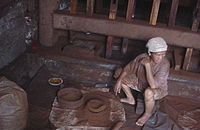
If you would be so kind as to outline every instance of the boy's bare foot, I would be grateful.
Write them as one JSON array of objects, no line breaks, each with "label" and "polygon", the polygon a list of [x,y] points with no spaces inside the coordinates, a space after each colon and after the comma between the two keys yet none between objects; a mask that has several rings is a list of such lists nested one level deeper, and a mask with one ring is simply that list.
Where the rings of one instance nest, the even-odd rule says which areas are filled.
[{"label": "boy's bare foot", "polygon": [[142,117],[141,117],[137,120],[136,125],[141,126],[143,126],[149,118],[150,118],[151,114],[143,114]]},{"label": "boy's bare foot", "polygon": [[135,101],[136,100],[127,98],[123,98],[119,100],[121,101],[119,102],[127,103],[133,105],[135,105]]}]

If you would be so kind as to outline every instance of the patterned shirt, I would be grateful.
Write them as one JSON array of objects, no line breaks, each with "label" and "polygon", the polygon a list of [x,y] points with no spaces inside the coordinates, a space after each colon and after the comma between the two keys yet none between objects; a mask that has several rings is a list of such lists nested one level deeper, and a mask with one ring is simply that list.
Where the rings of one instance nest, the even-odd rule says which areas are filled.
[{"label": "patterned shirt", "polygon": [[[138,79],[138,88],[142,91],[149,86],[147,80],[146,75],[146,71],[144,65],[140,64],[141,60],[147,57],[149,57],[147,53],[143,53],[138,56],[132,61],[128,64],[127,64],[123,70],[123,71],[127,72],[128,75],[133,74],[135,74]],[[152,73],[155,81],[159,88],[160,88],[165,91],[169,90],[168,89],[167,80],[167,78],[169,74],[170,65],[168,60],[166,58],[162,58],[164,59],[159,63],[152,66],[151,67]]]}]

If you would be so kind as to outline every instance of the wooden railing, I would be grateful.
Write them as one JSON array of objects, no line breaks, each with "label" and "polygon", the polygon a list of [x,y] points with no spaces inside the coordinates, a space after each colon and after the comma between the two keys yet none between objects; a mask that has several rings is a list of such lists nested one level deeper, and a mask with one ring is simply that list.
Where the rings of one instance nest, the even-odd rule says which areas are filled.
[{"label": "wooden railing", "polygon": [[[200,41],[199,43],[195,43],[192,45],[198,45],[197,49],[195,46],[190,47],[185,46],[185,44],[190,44],[191,43],[185,43],[182,45],[179,43],[178,44],[174,43],[168,43],[174,45],[181,45],[182,47],[186,47],[185,57],[184,60],[183,65],[176,65],[176,69],[181,69],[180,66],[183,66],[182,70],[188,70],[188,66],[189,66],[193,51],[193,47],[198,50],[200,46]],[[172,0],[171,6],[167,27],[172,28],[176,26],[175,24],[176,22],[177,13],[179,5],[179,0]],[[157,28],[157,22],[160,6],[161,0],[153,0],[151,12],[149,20],[149,25],[153,25]],[[196,7],[195,5],[193,16],[193,23],[191,29],[194,33],[196,32],[197,34],[194,34],[196,38],[196,35],[199,35],[198,30],[200,19],[200,0],[197,0]],[[95,10],[95,5],[97,10],[101,8],[97,6],[102,6],[103,2],[103,0],[87,0],[86,4],[86,10],[85,14],[90,17],[93,17]],[[128,0],[127,8],[126,6],[125,8],[127,9],[125,19],[128,23],[134,21],[134,11],[137,4],[137,0]],[[107,18],[108,19],[115,21],[116,17],[117,17],[118,5],[118,0],[110,0],[110,9],[109,14]],[[112,53],[113,36],[108,34],[107,38],[106,49],[106,56],[107,58],[111,57]],[[71,14],[76,14],[77,6],[77,0],[71,0],[71,4],[70,11]],[[128,38],[123,38],[122,47],[121,49],[123,54],[126,53],[128,46]],[[45,42],[45,37],[43,37],[41,41],[41,42]],[[45,0],[40,0],[41,3],[47,1]],[[177,55],[176,50],[174,50],[174,55]],[[40,8],[41,10],[45,10],[46,6],[45,8]],[[50,7],[53,8],[50,10],[55,10],[55,8]],[[58,4],[58,2],[60,0],[56,0]],[[53,33],[49,34],[53,36]],[[50,36],[46,36],[47,39]],[[180,57],[176,56],[174,56],[178,58]],[[177,61],[181,59],[176,59]],[[65,28],[61,28],[59,29],[63,29]],[[142,40],[146,40],[148,39],[144,39]],[[175,62],[179,64],[181,63]],[[182,30],[178,31],[181,32]],[[99,5],[97,5],[98,2]],[[52,1],[54,0],[49,0]],[[96,5],[95,4],[96,1]]]}]

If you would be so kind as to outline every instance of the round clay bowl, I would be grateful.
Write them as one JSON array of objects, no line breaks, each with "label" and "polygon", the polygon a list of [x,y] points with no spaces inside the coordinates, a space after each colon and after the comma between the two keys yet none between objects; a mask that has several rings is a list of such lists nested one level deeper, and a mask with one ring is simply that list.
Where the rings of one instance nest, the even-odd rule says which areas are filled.
[{"label": "round clay bowl", "polygon": [[81,106],[83,102],[83,95],[79,89],[73,88],[66,88],[59,90],[57,95],[58,97],[58,102],[66,106],[66,108],[73,109],[77,108]]},{"label": "round clay bowl", "polygon": [[102,100],[98,99],[92,99],[87,102],[87,107],[90,112],[94,113],[98,113],[104,111],[106,108],[106,104],[104,104],[104,102]]},{"label": "round clay bowl", "polygon": [[58,86],[62,84],[63,83],[63,79],[61,78],[50,78],[48,81],[49,84],[53,86]]}]

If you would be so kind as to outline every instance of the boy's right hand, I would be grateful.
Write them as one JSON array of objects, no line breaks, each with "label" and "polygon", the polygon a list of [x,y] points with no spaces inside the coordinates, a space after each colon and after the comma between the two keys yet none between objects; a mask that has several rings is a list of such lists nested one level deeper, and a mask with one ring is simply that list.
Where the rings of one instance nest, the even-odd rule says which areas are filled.
[{"label": "boy's right hand", "polygon": [[117,82],[114,87],[115,96],[116,95],[118,94],[116,93],[120,93],[121,89],[121,81],[117,81]]}]

